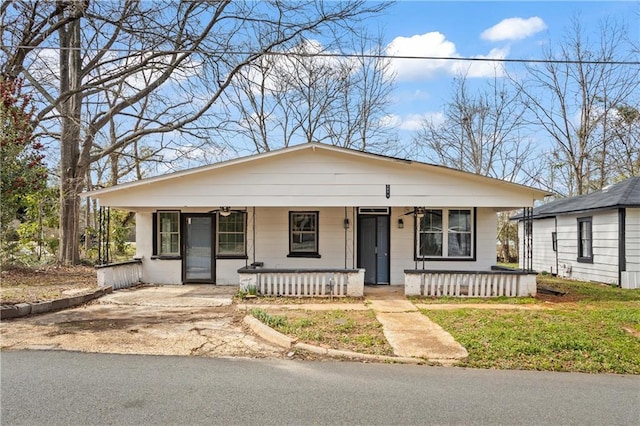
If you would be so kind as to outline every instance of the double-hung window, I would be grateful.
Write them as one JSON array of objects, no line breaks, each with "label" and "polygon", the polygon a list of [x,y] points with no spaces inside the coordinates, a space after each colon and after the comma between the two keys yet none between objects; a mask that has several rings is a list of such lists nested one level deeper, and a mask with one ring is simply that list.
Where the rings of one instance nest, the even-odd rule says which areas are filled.
[{"label": "double-hung window", "polygon": [[290,251],[289,256],[296,257],[319,257],[318,246],[318,226],[319,212],[289,212],[289,243]]},{"label": "double-hung window", "polygon": [[156,251],[159,256],[180,256],[180,211],[159,211],[157,214],[157,232],[157,244]]},{"label": "double-hung window", "polygon": [[218,226],[218,257],[246,257],[246,212],[230,212],[228,216],[219,215]]},{"label": "double-hung window", "polygon": [[416,244],[417,259],[470,259],[474,257],[473,248],[474,231],[473,226],[473,209],[427,209],[417,217]]},{"label": "double-hung window", "polygon": [[578,257],[576,261],[586,263],[593,263],[592,230],[592,217],[577,218],[578,232]]}]

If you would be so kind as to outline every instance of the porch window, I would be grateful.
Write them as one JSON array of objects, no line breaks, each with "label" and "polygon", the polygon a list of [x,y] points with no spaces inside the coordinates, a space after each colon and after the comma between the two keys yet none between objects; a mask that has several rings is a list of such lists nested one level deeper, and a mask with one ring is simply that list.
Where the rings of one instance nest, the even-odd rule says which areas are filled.
[{"label": "porch window", "polygon": [[219,215],[218,226],[218,257],[246,257],[246,212],[232,212],[227,216]]},{"label": "porch window", "polygon": [[418,216],[416,237],[416,251],[418,259],[471,259],[473,255],[473,240],[474,236],[473,223],[473,209],[428,209]]},{"label": "porch window", "polygon": [[161,256],[175,256],[180,255],[180,211],[158,211],[158,240],[157,254]]},{"label": "porch window", "polygon": [[319,212],[289,212],[289,257],[319,257],[318,250],[318,224]]},{"label": "porch window", "polygon": [[593,263],[592,236],[592,217],[577,218],[578,232],[578,256],[577,261],[584,263]]}]

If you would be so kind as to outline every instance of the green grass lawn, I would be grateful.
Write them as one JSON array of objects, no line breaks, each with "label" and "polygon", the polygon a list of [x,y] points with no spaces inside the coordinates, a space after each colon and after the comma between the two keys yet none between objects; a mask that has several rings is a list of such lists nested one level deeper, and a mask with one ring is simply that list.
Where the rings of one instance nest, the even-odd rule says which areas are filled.
[{"label": "green grass lawn", "polygon": [[427,316],[453,335],[469,352],[469,357],[459,365],[467,367],[603,373],[640,374],[640,291],[626,290],[598,284],[571,281],[541,276],[539,282],[567,292],[570,303],[553,303],[550,310],[498,311],[486,311],[468,308],[451,311],[422,311]]}]

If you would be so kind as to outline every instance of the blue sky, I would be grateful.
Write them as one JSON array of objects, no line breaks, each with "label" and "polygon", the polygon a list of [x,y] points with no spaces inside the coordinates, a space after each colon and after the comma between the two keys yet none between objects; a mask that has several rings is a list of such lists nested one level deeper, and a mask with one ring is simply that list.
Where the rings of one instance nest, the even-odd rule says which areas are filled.
[{"label": "blue sky", "polygon": [[[400,1],[392,6],[385,14],[369,22],[374,33],[380,27],[385,37],[385,44],[399,44],[401,54],[438,56],[440,51],[445,56],[471,57],[486,56],[513,58],[541,58],[543,45],[561,39],[571,25],[571,20],[577,16],[585,27],[593,29],[595,39],[599,22],[606,17],[627,23],[632,40],[640,41],[640,1],[599,2],[593,1],[570,2],[552,1],[521,2],[513,1],[483,2],[479,1],[465,2]],[[403,139],[416,126],[420,116],[436,114],[447,100],[453,75],[455,71],[451,65],[440,63],[440,67],[434,71],[426,62],[412,61],[399,69],[391,112],[397,124],[407,132],[402,132]],[[407,72],[407,68],[423,67],[424,72]],[[484,32],[503,22],[501,26],[482,36]],[[519,17],[521,21],[502,21]]]}]

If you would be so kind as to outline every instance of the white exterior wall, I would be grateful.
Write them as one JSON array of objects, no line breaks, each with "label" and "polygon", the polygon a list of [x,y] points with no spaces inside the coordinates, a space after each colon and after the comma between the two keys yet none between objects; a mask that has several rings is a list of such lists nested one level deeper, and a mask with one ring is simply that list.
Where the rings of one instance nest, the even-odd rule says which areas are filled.
[{"label": "white exterior wall", "polygon": [[[264,263],[264,268],[340,268],[355,269],[357,265],[357,208],[346,208],[350,226],[347,232],[347,243],[345,248],[345,232],[344,227],[345,209],[337,207],[329,208],[290,207],[285,208],[257,207],[255,211],[255,261]],[[181,272],[182,260],[151,259],[153,238],[152,219],[153,210],[139,211],[136,216],[137,248],[136,257],[142,258],[143,282],[158,284],[178,284],[182,282]],[[495,210],[488,208],[477,208],[476,213],[476,261],[418,261],[417,268],[446,270],[489,270],[495,263],[495,253],[497,216]],[[390,283],[398,285],[404,284],[404,269],[416,269],[414,257],[414,237],[415,233],[413,215],[403,216],[414,208],[392,208],[390,219]],[[319,211],[319,248],[320,258],[289,258],[289,211]],[[247,249],[248,259],[216,259],[216,283],[222,285],[238,285],[238,269],[254,262],[253,219],[254,209],[250,206],[247,210]],[[402,216],[405,228],[398,229],[398,220]],[[183,210],[183,213],[204,211],[200,210]]]},{"label": "white exterior wall", "polygon": [[181,260],[151,259],[153,251],[153,234],[154,232],[152,211],[147,212],[136,212],[136,257],[142,259],[142,280],[144,283],[161,284],[182,284],[181,269]]},{"label": "white exterior wall", "polygon": [[622,286],[625,288],[640,288],[640,208],[626,208],[626,215],[625,243],[626,263],[626,271],[622,273]]},{"label": "white exterior wall", "polygon": [[[556,265],[556,254],[553,248],[552,232],[555,232],[555,222],[554,218],[547,218],[533,221],[533,253],[532,266],[534,271],[539,272],[546,272],[554,274],[558,273]],[[521,221],[519,224],[519,236],[520,252],[519,261],[520,267],[524,267],[524,240],[523,225]]]},{"label": "white exterior wall", "polygon": [[[616,209],[588,214],[558,216],[558,262],[560,266],[560,274],[574,279],[617,284],[618,280],[618,213]],[[581,263],[577,261],[577,234],[578,226],[576,220],[581,217],[592,217],[593,259],[593,263]],[[568,265],[571,270],[563,275],[563,265]]]},{"label": "white exterior wall", "polygon": [[[477,206],[495,208],[517,208],[532,205],[534,199],[543,197],[543,192],[530,188],[436,166],[389,159],[355,152],[337,152],[327,147],[313,147],[286,151],[271,155],[266,155],[253,160],[237,161],[231,165],[226,164],[119,186],[97,192],[95,196],[102,206],[120,207],[135,210],[152,206],[208,208],[223,206],[257,206],[262,207],[281,206],[333,207],[338,206],[427,206],[444,208],[454,206]],[[389,197],[386,190],[389,184]]]}]

